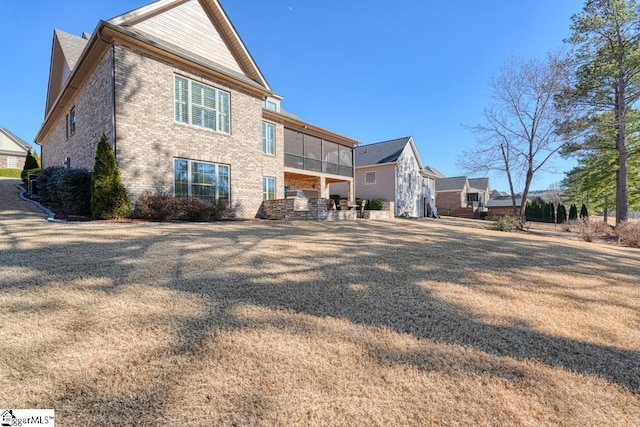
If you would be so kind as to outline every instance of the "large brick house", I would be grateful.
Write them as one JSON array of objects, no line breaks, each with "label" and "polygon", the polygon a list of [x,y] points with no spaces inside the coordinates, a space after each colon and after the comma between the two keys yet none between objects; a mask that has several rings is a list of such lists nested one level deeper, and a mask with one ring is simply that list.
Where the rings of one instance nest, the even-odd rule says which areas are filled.
[{"label": "large brick house", "polygon": [[103,133],[108,137],[121,170],[123,182],[133,201],[145,192],[168,191],[176,195],[228,200],[237,217],[253,217],[258,213],[263,200],[285,197],[285,189],[315,191],[321,197],[328,197],[330,183],[345,183],[349,199],[353,200],[353,147],[357,141],[315,126],[281,110],[281,98],[271,88],[217,0],[161,0],[98,24],[94,32],[77,37],[58,30],[54,31],[45,119],[36,137],[42,148],[43,167],[68,163],[73,167],[92,169],[98,140]]}]

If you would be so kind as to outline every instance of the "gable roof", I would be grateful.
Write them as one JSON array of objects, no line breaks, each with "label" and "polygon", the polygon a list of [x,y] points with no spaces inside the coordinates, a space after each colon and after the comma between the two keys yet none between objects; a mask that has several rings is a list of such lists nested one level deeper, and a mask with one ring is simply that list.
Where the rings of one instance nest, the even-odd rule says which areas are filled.
[{"label": "gable roof", "polygon": [[[100,21],[90,38],[86,33],[81,37],[66,37],[65,33],[58,30],[54,33],[49,83],[44,121],[34,140],[41,142],[50,131],[57,117],[67,109],[76,91],[89,76],[93,66],[101,59],[114,39],[188,67],[197,73],[212,76],[258,96],[272,96],[276,97],[221,6],[218,0],[160,0],[105,21]],[[190,32],[192,22],[181,20],[180,16],[190,20],[201,30],[204,24],[204,33],[210,36],[204,43],[216,43],[227,52],[226,61],[221,65],[214,59],[202,55],[202,50],[191,49],[195,46],[201,47],[203,40],[198,36],[202,33],[195,30],[187,44],[171,39],[171,28],[167,27],[164,32],[151,30],[155,27],[142,25],[146,20],[156,19],[164,13],[170,14],[174,26],[187,27]],[[80,48],[80,39],[87,39],[79,57],[74,56]],[[212,38],[213,32],[219,36],[216,42]],[[207,25],[216,30],[207,32]],[[168,26],[166,20],[162,25]]]},{"label": "gable roof", "polygon": [[7,129],[3,127],[0,127],[0,131],[7,135],[10,138],[19,146],[25,150],[25,153],[33,148],[32,147],[32,146],[16,135]]},{"label": "gable roof", "polygon": [[463,191],[468,184],[468,180],[466,176],[458,176],[460,177],[438,178],[436,180],[436,191]]},{"label": "gable roof", "polygon": [[484,177],[480,178],[469,178],[469,183],[470,187],[484,191],[489,187],[489,178],[487,177]]},{"label": "gable roof", "polygon": [[[190,51],[197,56],[211,60],[207,50],[213,48],[219,53],[228,50],[229,55],[225,55],[222,61],[223,67],[243,74],[270,92],[271,88],[228,17],[218,0],[160,0],[109,19],[107,23],[119,29],[135,30],[156,40],[170,44],[173,36],[180,35],[184,37],[191,38],[194,43],[189,46],[179,46],[186,51]],[[174,25],[183,22],[188,19],[190,26]],[[163,30],[170,25],[171,31]]]},{"label": "gable roof", "polygon": [[446,176],[441,172],[439,170],[432,166],[428,165],[424,167],[423,172],[424,174],[432,176],[436,178],[445,178]]},{"label": "gable roof", "polygon": [[50,110],[63,88],[66,81],[80,58],[89,38],[85,32],[82,38],[65,32],[55,28],[53,36],[52,49],[50,64],[50,70],[47,95],[45,110],[45,114]]},{"label": "gable roof", "polygon": [[382,164],[396,162],[411,139],[411,136],[402,138],[364,145],[358,147],[354,150],[355,162],[356,167]]}]

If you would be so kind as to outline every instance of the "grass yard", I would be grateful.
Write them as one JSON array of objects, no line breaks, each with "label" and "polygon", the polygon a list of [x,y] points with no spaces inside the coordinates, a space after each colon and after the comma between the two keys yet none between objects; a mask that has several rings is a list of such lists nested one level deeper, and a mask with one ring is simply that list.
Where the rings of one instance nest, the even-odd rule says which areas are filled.
[{"label": "grass yard", "polygon": [[0,327],[1,407],[55,408],[58,425],[142,424],[153,425],[175,422],[191,425],[577,425],[640,425],[640,250],[586,243],[559,235],[502,233],[447,220],[360,221],[335,223],[239,222],[195,224],[46,223],[38,214],[23,219],[17,212],[0,209]]}]

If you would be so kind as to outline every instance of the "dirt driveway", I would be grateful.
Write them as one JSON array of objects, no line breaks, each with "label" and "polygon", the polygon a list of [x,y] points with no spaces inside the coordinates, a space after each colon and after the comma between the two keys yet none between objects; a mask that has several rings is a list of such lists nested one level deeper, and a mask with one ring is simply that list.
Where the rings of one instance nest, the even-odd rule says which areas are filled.
[{"label": "dirt driveway", "polygon": [[59,425],[161,425],[172,419],[191,425],[640,425],[640,251],[546,236],[504,233],[435,220],[350,221],[335,223],[268,221],[227,222],[210,224],[105,222],[59,223],[45,221],[42,213],[16,198],[17,191],[3,179],[0,207],[0,373],[0,403],[6,407],[55,409]]}]

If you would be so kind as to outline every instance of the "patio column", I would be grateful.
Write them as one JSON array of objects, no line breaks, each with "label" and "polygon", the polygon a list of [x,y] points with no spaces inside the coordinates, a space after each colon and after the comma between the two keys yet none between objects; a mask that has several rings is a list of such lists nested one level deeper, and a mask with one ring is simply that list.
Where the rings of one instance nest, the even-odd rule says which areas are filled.
[{"label": "patio column", "polygon": [[321,189],[320,193],[320,197],[328,199],[329,197],[329,190],[327,182],[326,184],[326,179],[323,175],[320,178],[320,189]]},{"label": "patio column", "polygon": [[354,181],[353,179],[349,181],[348,182],[348,200],[352,202],[355,202],[355,196]]}]

